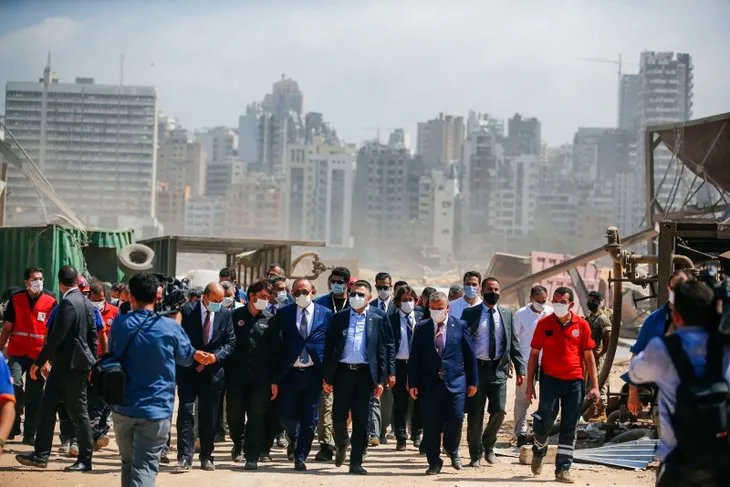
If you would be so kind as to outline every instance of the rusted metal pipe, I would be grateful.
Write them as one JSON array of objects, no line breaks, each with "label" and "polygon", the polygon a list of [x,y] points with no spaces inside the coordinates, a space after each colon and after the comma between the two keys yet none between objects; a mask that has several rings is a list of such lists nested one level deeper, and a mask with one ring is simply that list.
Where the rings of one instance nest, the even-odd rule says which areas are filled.
[{"label": "rusted metal pipe", "polygon": [[627,256],[626,259],[627,263],[632,264],[654,264],[658,263],[659,255],[645,255],[633,254]]}]

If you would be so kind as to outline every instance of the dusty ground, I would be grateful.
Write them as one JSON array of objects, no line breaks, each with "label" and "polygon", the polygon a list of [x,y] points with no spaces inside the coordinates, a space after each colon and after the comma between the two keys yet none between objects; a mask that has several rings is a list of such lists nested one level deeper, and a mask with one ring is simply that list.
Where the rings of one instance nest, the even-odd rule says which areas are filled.
[{"label": "dusty ground", "polygon": [[[216,471],[212,473],[203,472],[195,465],[191,472],[181,475],[171,475],[167,467],[163,466],[157,481],[158,486],[200,487],[210,485],[218,487],[241,486],[270,486],[279,485],[333,487],[345,484],[349,487],[384,485],[399,487],[419,485],[450,486],[467,486],[487,483],[502,486],[549,483],[555,485],[551,469],[547,464],[540,478],[532,477],[529,466],[519,465],[517,458],[499,457],[497,466],[483,466],[478,469],[465,468],[459,472],[445,466],[440,476],[425,477],[426,462],[409,443],[408,452],[396,452],[393,441],[371,449],[364,463],[370,474],[365,477],[348,475],[346,466],[337,469],[332,462],[323,464],[312,461],[308,463],[309,470],[302,474],[295,472],[282,451],[273,451],[274,463],[260,465],[258,472],[244,472],[242,465],[232,463],[229,455],[231,443],[216,444],[217,456]],[[13,443],[7,445],[5,453],[0,459],[0,485],[18,487],[111,487],[120,483],[120,464],[113,441],[108,448],[95,454],[93,474],[66,474],[59,470],[71,463],[71,459],[54,456],[47,470],[32,470],[18,465],[14,459],[15,453],[28,451],[29,447]],[[655,471],[636,472],[594,465],[575,464],[573,470],[576,485],[595,486],[654,486]],[[512,418],[512,407],[514,388],[512,383],[508,393],[508,418]],[[503,440],[508,441],[513,422],[508,421],[503,428]],[[468,461],[468,451],[464,440],[461,450],[462,458]]]}]

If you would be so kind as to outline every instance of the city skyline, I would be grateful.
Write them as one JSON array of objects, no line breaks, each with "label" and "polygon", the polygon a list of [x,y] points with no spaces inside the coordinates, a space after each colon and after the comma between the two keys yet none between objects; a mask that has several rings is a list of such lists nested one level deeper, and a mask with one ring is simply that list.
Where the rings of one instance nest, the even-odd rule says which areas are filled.
[{"label": "city skyline", "polygon": [[[358,143],[375,137],[379,125],[382,139],[394,128],[405,128],[414,143],[417,123],[432,118],[438,111],[464,117],[473,109],[506,120],[517,112],[541,121],[543,138],[551,147],[570,142],[577,127],[616,126],[618,85],[616,65],[577,60],[581,57],[596,57],[610,61],[623,51],[624,73],[636,73],[641,50],[690,52],[696,71],[693,114],[695,118],[728,111],[730,95],[722,89],[730,70],[722,55],[722,45],[730,44],[730,35],[719,28],[730,16],[729,9],[720,2],[707,2],[688,10],[683,6],[642,16],[656,21],[637,30],[642,12],[650,11],[654,2],[642,2],[638,5],[616,2],[571,9],[568,1],[547,12],[541,5],[499,7],[500,2],[488,2],[504,21],[480,29],[469,29],[471,18],[490,9],[465,5],[409,10],[410,1],[384,7],[381,2],[351,2],[347,8],[331,5],[319,15],[275,2],[265,5],[254,1],[243,7],[224,2],[204,8],[199,4],[166,13],[163,8],[145,8],[141,3],[129,2],[127,15],[113,17],[120,5],[107,3],[103,12],[87,3],[74,1],[41,9],[43,16],[11,3],[0,6],[0,16],[11,20],[0,27],[0,82],[34,79],[52,46],[52,66],[64,82],[79,76],[93,76],[101,84],[119,83],[119,54],[125,53],[124,84],[155,85],[159,94],[158,107],[194,129],[223,125],[235,128],[248,103],[259,98],[283,72],[299,83],[305,95],[304,110],[323,113],[345,140]],[[287,36],[265,34],[264,30],[277,22],[295,26]],[[247,26],[246,15],[258,19],[253,29],[226,29],[234,19],[242,18],[240,26]],[[464,27],[450,36],[431,36],[434,25],[440,23],[444,34],[460,22]],[[381,36],[357,37],[378,22]],[[145,32],[144,27],[167,18],[163,28]],[[136,35],[120,35],[132,27]],[[581,37],[581,42],[570,42],[570,37]],[[711,4],[719,8],[709,15]],[[475,61],[464,65],[464,57]]]}]

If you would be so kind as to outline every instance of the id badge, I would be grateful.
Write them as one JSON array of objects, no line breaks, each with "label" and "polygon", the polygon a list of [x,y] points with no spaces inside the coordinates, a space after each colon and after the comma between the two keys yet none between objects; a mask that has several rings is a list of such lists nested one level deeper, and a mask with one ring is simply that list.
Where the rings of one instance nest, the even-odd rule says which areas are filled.
[{"label": "id badge", "polygon": [[46,318],[46,314],[43,312],[38,312],[37,317],[37,321],[41,322],[45,322],[47,317]]}]

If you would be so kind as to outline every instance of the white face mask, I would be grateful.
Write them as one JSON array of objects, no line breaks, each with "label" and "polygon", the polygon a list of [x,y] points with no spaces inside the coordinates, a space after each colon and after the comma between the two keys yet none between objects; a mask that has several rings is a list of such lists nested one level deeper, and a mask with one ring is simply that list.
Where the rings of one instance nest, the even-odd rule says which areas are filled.
[{"label": "white face mask", "polygon": [[670,290],[669,293],[668,299],[669,303],[674,304],[675,296],[675,295],[674,291]]},{"label": "white face mask", "polygon": [[414,301],[402,301],[400,306],[402,311],[407,314],[410,314],[414,309],[415,305]]},{"label": "white face mask", "polygon": [[569,306],[568,304],[558,303],[553,303],[553,307],[554,313],[557,317],[564,317],[568,315],[569,313]]},{"label": "white face mask", "polygon": [[359,296],[351,296],[349,299],[349,303],[351,308],[354,309],[360,309],[364,307],[366,302],[364,295],[363,297]]},{"label": "white face mask", "polygon": [[311,303],[311,295],[307,294],[305,295],[300,295],[295,297],[295,301],[297,305],[301,308],[307,308]]},{"label": "white face mask", "polygon": [[378,292],[379,296],[382,301],[387,301],[390,296],[390,290],[381,290],[379,291]]},{"label": "white face mask", "polygon": [[233,305],[234,301],[233,297],[224,297],[224,298],[222,302],[222,306],[226,308],[230,308]]},{"label": "white face mask", "polygon": [[540,303],[534,302],[533,301],[532,306],[536,312],[541,313],[543,310],[544,312],[544,305]]},{"label": "white face mask", "polygon": [[448,311],[446,310],[437,310],[431,309],[430,312],[431,317],[435,323],[439,324],[442,323],[447,319],[448,315]]},{"label": "white face mask", "polygon": [[281,291],[277,293],[276,297],[276,301],[280,304],[284,303],[288,298],[288,295],[286,291]]},{"label": "white face mask", "polygon": [[256,298],[254,305],[255,309],[261,311],[265,310],[268,306],[269,304],[267,300]]},{"label": "white face mask", "polygon": [[96,309],[100,311],[103,310],[105,303],[105,301],[91,301],[92,306]]},{"label": "white face mask", "polygon": [[42,280],[38,281],[32,281],[30,286],[30,290],[35,293],[40,293],[43,289],[44,282]]}]

